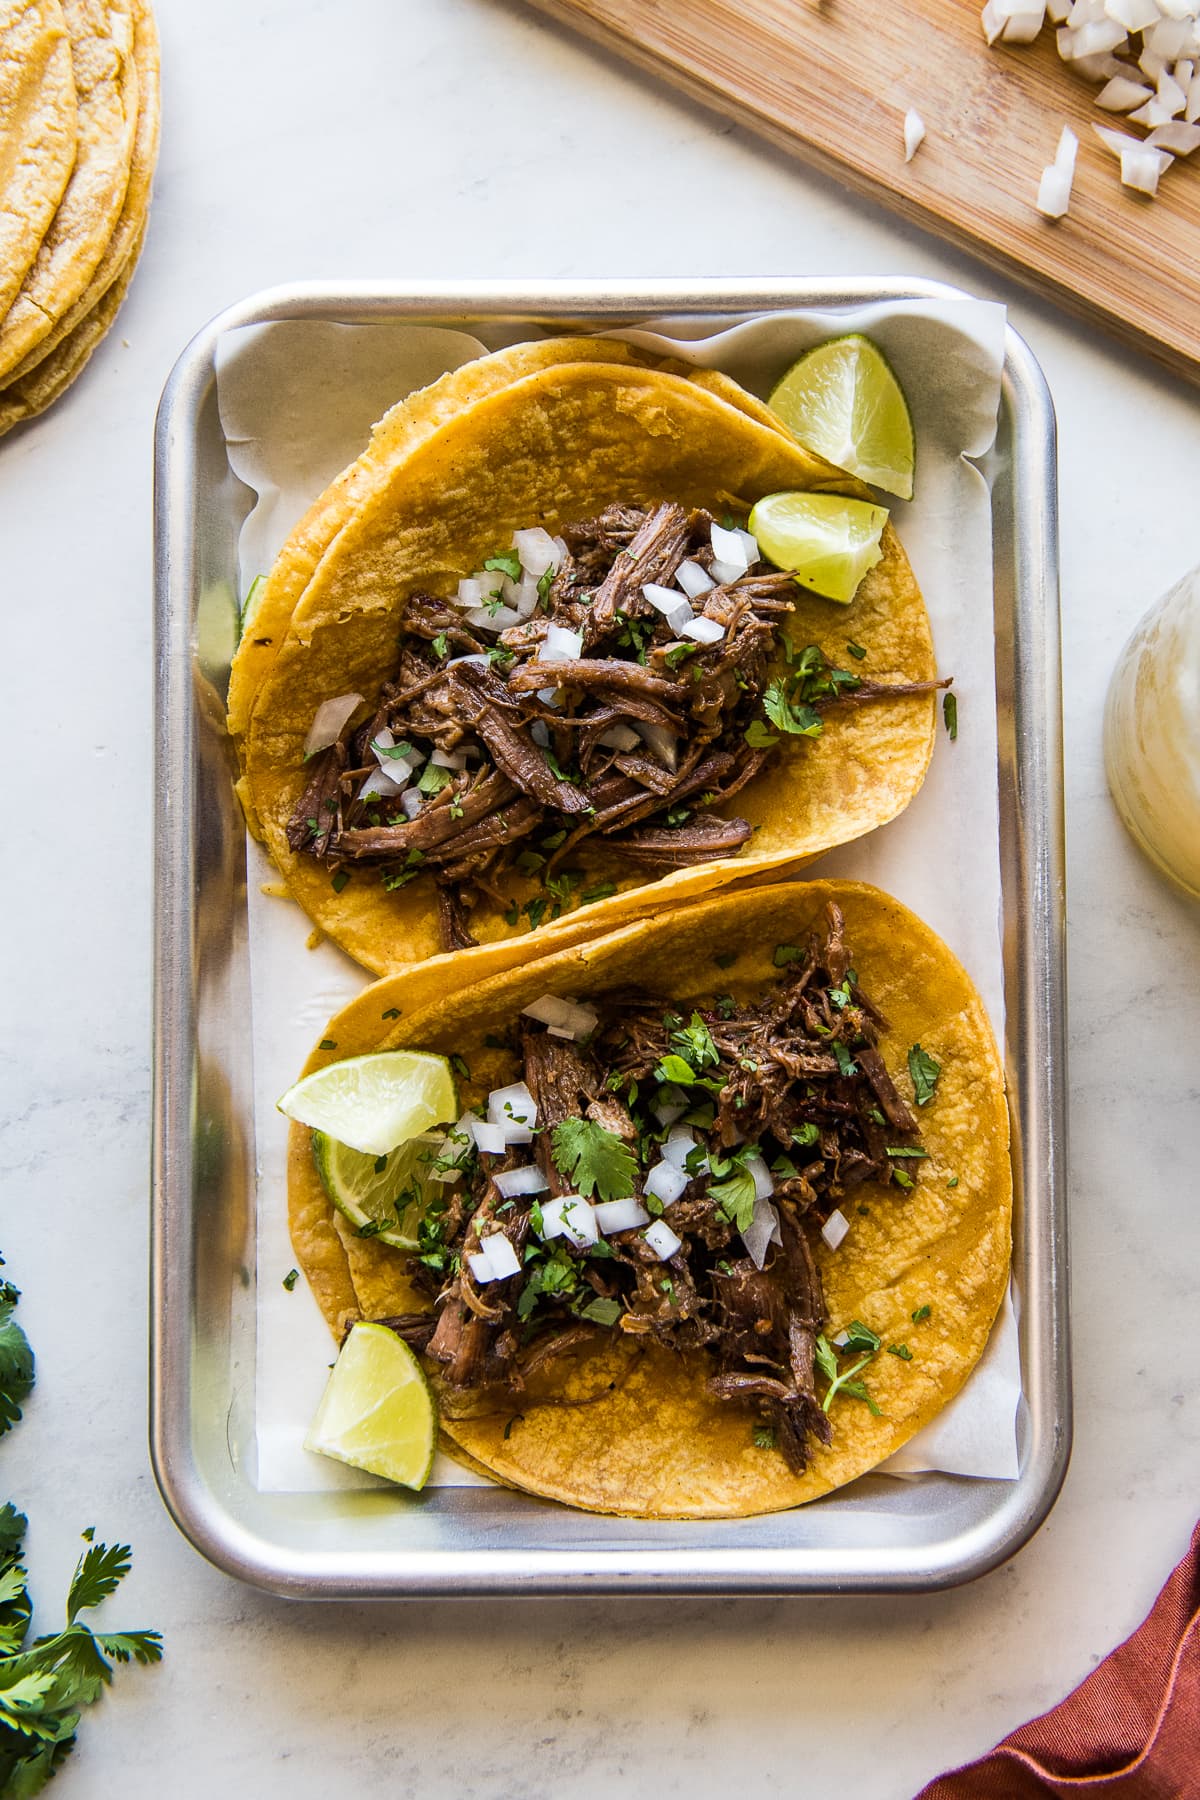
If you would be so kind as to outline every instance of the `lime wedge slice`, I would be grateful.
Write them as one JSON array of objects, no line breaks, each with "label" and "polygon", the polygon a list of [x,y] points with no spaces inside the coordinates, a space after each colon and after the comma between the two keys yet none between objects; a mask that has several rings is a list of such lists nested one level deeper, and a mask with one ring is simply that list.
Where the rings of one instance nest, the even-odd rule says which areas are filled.
[{"label": "lime wedge slice", "polygon": [[437,1436],[436,1405],[420,1364],[408,1345],[387,1327],[376,1323],[358,1322],[352,1328],[335,1363],[303,1447],[309,1450],[366,1470],[413,1489],[422,1489],[430,1473]]},{"label": "lime wedge slice", "polygon": [[805,445],[858,477],[907,500],[913,493],[914,441],[911,417],[901,386],[879,349],[865,336],[851,333],[819,345],[796,361],[771,394],[768,405]]},{"label": "lime wedge slice", "polygon": [[437,1152],[438,1136],[422,1134],[387,1154],[376,1157],[353,1149],[317,1130],[312,1139],[313,1156],[320,1178],[332,1203],[360,1232],[401,1250],[417,1250],[417,1225],[426,1197],[426,1178]]},{"label": "lime wedge slice", "polygon": [[301,1079],[276,1104],[286,1116],[335,1138],[340,1144],[374,1157],[385,1155],[440,1122],[450,1122],[457,1117],[456,1090],[449,1063],[443,1056],[401,1049],[333,1062]]},{"label": "lime wedge slice", "polygon": [[889,509],[845,496],[795,491],[769,495],[760,500],[750,513],[749,527],[765,555],[781,568],[795,573],[799,581],[818,595],[843,603],[851,601],[864,575],[882,559],[880,540]]}]

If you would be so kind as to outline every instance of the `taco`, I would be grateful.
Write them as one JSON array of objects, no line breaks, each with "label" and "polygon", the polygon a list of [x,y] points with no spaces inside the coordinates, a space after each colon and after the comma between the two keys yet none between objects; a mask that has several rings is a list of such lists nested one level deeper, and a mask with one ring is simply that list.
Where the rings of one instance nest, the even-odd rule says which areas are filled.
[{"label": "taco", "polygon": [[750,507],[766,493],[803,488],[862,497],[867,490],[799,445],[727,377],[648,366],[605,343],[603,360],[558,360],[518,374],[547,349],[530,345],[458,371],[384,421],[366,455],[310,513],[269,579],[270,629],[251,628],[231,716],[243,746],[243,804],[299,902],[325,932],[369,968],[383,972],[436,955],[549,930],[586,902],[589,932],[735,879],[778,870],[859,835],[899,813],[921,784],[932,748],[936,675],[928,615],[899,541],[886,525],[880,555],[847,607],[817,598],[764,560],[744,528]]},{"label": "taco", "polygon": [[446,1447],[506,1483],[577,1507],[649,1517],[733,1517],[797,1506],[856,1478],[900,1447],[956,1394],[982,1352],[1008,1280],[1012,1189],[1004,1084],[981,999],[947,946],[897,901],[866,885],[813,881],[731,892],[644,920],[476,984],[467,965],[432,1006],[420,970],[378,982],[336,1019],[308,1067],[399,1044],[454,1056],[463,1110],[453,1130],[431,1142],[405,1206],[417,1205],[414,1251],[355,1232],[326,1196],[306,1126],[291,1126],[288,1206],[295,1253],[337,1337],[358,1317],[385,1321],[422,1354],[439,1399]]}]

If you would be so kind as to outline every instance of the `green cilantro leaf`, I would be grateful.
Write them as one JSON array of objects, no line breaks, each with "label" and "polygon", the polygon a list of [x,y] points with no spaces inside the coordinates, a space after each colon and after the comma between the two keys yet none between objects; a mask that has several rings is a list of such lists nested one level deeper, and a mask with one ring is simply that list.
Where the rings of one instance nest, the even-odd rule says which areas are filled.
[{"label": "green cilantro leaf", "polygon": [[429,763],[423,771],[417,783],[418,791],[427,796],[435,796],[450,783],[452,776],[451,771],[441,766]]},{"label": "green cilantro leaf", "polygon": [[931,1316],[932,1308],[929,1303],[925,1303],[912,1312],[911,1316],[913,1323],[920,1323],[926,1320]]},{"label": "green cilantro leaf", "polygon": [[483,567],[485,571],[502,573],[515,582],[519,582],[522,576],[522,572],[519,554],[515,548],[507,551],[500,552],[485,560]]},{"label": "green cilantro leaf", "polygon": [[623,1312],[619,1300],[601,1297],[597,1297],[584,1306],[580,1313],[581,1317],[607,1327],[615,1325]]},{"label": "green cilantro leaf", "polygon": [[887,1346],[887,1352],[906,1362],[913,1361],[913,1353],[906,1343],[892,1343]]},{"label": "green cilantro leaf", "polygon": [[854,1076],[858,1071],[858,1067],[847,1048],[840,1040],[834,1039],[831,1046],[841,1075],[848,1078]]},{"label": "green cilantro leaf", "polygon": [[699,1012],[693,1010],[688,1026],[672,1034],[670,1041],[672,1045],[696,1072],[719,1063],[720,1057],[710,1033]]},{"label": "green cilantro leaf", "polygon": [[443,659],[449,654],[449,641],[446,633],[442,632],[435,635],[431,642],[433,652],[439,659]]},{"label": "green cilantro leaf", "polygon": [[942,1066],[916,1042],[909,1051],[907,1061],[909,1073],[913,1083],[915,1100],[918,1106],[924,1106],[933,1098],[941,1072]]},{"label": "green cilantro leaf", "polygon": [[34,1385],[35,1365],[32,1351],[23,1331],[13,1315],[20,1292],[8,1282],[0,1282],[0,1437],[22,1418],[21,1406]]},{"label": "green cilantro leaf", "polygon": [[804,952],[801,948],[788,944],[782,943],[776,945],[773,954],[773,962],[775,967],[782,968],[793,962],[803,960]]},{"label": "green cilantro leaf", "polygon": [[744,733],[744,740],[750,748],[769,748],[778,744],[779,739],[776,735],[772,734],[762,720],[755,719],[750,722]]},{"label": "green cilantro leaf", "polygon": [[857,660],[862,660],[866,658],[867,652],[864,647],[852,641],[847,641],[846,648],[849,654]]},{"label": "green cilantro leaf", "polygon": [[943,699],[943,715],[946,730],[951,741],[955,741],[958,734],[957,703],[956,695],[951,691],[947,691]]},{"label": "green cilantro leaf", "polygon": [[743,1169],[738,1168],[725,1180],[710,1184],[708,1194],[719,1206],[725,1217],[735,1224],[737,1229],[742,1232],[748,1229],[753,1219],[756,1200],[755,1184],[751,1175]]},{"label": "green cilantro leaf", "polygon": [[562,1121],[552,1132],[552,1151],[554,1162],[560,1173],[573,1182],[580,1193],[588,1197],[596,1195],[603,1201],[627,1197],[635,1192],[637,1163],[629,1147],[615,1134],[594,1121],[570,1117]]},{"label": "green cilantro leaf", "polygon": [[781,731],[789,734],[815,737],[821,734],[823,727],[821,717],[812,706],[804,702],[794,703],[790,701],[782,681],[776,680],[768,685],[763,695],[763,710],[769,720]]},{"label": "green cilantro leaf", "polygon": [[752,1441],[755,1447],[764,1450],[775,1449],[777,1436],[775,1428],[768,1425],[762,1424],[754,1427],[752,1433]]}]

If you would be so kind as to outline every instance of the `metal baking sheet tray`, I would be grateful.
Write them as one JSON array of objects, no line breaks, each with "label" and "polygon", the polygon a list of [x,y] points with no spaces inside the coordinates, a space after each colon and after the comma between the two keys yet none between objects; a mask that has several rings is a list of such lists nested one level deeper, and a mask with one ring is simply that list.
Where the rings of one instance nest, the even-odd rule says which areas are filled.
[{"label": "metal baking sheet tray", "polygon": [[868,1475],[826,1500],[789,1512],[735,1522],[652,1522],[588,1515],[498,1487],[436,1488],[399,1508],[388,1493],[263,1494],[253,1483],[255,1338],[254,1165],[244,827],[233,792],[221,697],[206,676],[197,616],[203,595],[236,579],[238,533],[252,498],[230,471],[217,412],[213,351],[221,332],[279,319],[407,320],[465,328],[503,321],[535,332],[626,325],[669,312],[711,320],[781,308],[840,308],[884,300],[956,298],[953,288],[909,281],[580,284],[298,287],[259,293],[217,316],[182,353],[164,392],[156,432],[157,794],[151,1441],[156,1478],[173,1519],[198,1550],[226,1572],[275,1592],[315,1599],[495,1594],[917,1592],[967,1581],[1010,1557],[1041,1524],[1062,1485],[1071,1443],[1066,1217],[1064,915],[1055,432],[1052,404],[1038,365],[1019,335],[1008,329],[998,439],[984,466],[992,497],[1006,1061],[1014,1126],[1015,1244],[1024,1394],[1019,1479],[987,1482],[933,1474],[911,1483]]}]

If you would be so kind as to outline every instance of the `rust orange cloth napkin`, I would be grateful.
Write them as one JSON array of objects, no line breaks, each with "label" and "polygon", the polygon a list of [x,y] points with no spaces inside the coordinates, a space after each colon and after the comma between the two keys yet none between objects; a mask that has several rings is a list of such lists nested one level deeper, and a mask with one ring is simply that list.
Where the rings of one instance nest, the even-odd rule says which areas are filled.
[{"label": "rust orange cloth napkin", "polygon": [[1097,1800],[1200,1800],[1200,1525],[1196,1526],[1188,1556],[1178,1565],[1143,1624],[1055,1709],[1017,1729],[980,1761],[940,1776],[923,1789],[917,1800],[1042,1800],[1042,1796],[1097,1796]]}]

